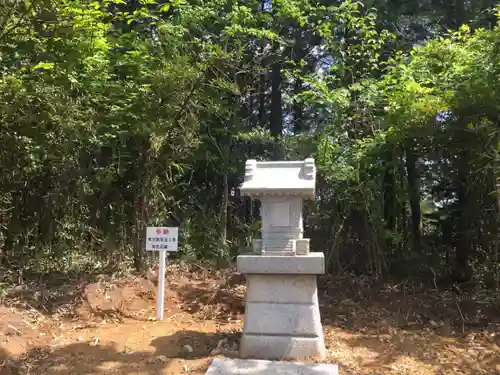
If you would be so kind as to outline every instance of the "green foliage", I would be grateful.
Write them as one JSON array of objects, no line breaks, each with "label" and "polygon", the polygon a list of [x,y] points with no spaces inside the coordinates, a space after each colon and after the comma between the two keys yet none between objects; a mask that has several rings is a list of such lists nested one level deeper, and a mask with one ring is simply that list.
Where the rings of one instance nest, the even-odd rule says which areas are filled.
[{"label": "green foliage", "polygon": [[[410,260],[421,265],[421,269],[439,269],[447,264],[435,264],[442,257],[448,258],[453,248],[459,263],[450,267],[462,273],[459,279],[468,271],[467,259],[478,257],[495,262],[499,254],[490,247],[497,237],[491,230],[488,235],[480,233],[485,228],[495,227],[497,220],[497,189],[496,185],[498,140],[497,131],[499,100],[498,94],[499,74],[497,59],[500,31],[498,27],[490,30],[478,29],[473,32],[465,25],[458,30],[415,47],[407,54],[400,53],[382,64],[387,67],[382,78],[377,80],[362,78],[350,86],[349,104],[341,107],[329,101],[335,115],[328,116],[333,125],[325,128],[318,145],[317,159],[326,182],[336,185],[334,201],[345,200],[349,203],[341,215],[348,218],[354,210],[365,210],[371,233],[368,258],[370,268],[379,274],[381,265],[389,267],[381,253],[387,253],[389,247],[401,254],[393,257],[394,267]],[[395,218],[386,216],[394,214],[394,209],[418,222],[421,229],[406,236],[408,221],[397,224]],[[451,237],[445,248],[432,249],[434,237],[444,227]],[[417,191],[416,199],[426,203],[426,209],[416,209],[411,200],[412,191]],[[409,193],[405,194],[404,178],[410,178],[410,166],[418,174],[416,180],[407,180]],[[338,89],[329,86],[322,98],[337,97]],[[411,237],[416,240],[412,255],[404,248]],[[474,226],[476,235],[464,227],[471,227],[471,217],[482,217]],[[492,210],[483,216],[477,208],[490,205]],[[415,160],[407,161],[410,153],[418,155],[418,166]],[[456,195],[452,194],[454,184],[459,187]],[[467,248],[460,247],[460,240],[464,243]],[[441,218],[433,222],[435,215]],[[390,178],[389,187],[385,181]],[[348,239],[352,234],[345,233]]]},{"label": "green foliage", "polygon": [[318,166],[318,201],[307,207],[306,228],[314,250],[325,251],[331,271],[347,268],[380,276],[389,272],[454,274],[454,280],[498,280],[499,201],[499,66],[500,30],[496,25],[499,8],[491,8],[493,2],[463,2],[461,14],[424,1],[414,15],[408,2],[305,1],[209,0],[192,1],[120,0],[9,0],[0,5],[0,263],[12,270],[42,272],[52,269],[69,270],[81,262],[109,267],[131,262],[140,269],[146,261],[143,246],[144,227],[149,224],[181,225],[181,256],[197,259],[229,259],[258,236],[259,205],[238,196],[246,159],[300,159],[314,155]]}]

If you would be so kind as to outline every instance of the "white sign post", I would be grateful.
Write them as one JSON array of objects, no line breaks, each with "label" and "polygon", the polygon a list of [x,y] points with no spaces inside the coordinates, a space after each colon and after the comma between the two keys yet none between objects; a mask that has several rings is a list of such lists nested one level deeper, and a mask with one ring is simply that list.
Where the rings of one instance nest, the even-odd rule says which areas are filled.
[{"label": "white sign post", "polygon": [[147,227],[146,234],[146,251],[159,251],[159,260],[158,283],[156,306],[156,320],[163,320],[164,312],[164,301],[165,279],[166,255],[167,252],[174,252],[178,251],[178,227]]}]

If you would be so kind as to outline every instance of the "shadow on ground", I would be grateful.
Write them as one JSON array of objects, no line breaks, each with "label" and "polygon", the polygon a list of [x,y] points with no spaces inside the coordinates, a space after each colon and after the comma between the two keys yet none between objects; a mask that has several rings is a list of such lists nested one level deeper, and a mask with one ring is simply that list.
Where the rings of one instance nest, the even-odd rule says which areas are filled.
[{"label": "shadow on ground", "polygon": [[[54,348],[45,347],[41,348],[34,348],[24,355],[16,358],[10,357],[5,350],[0,349],[0,375],[15,375],[40,374],[63,375],[85,375],[98,374],[143,375],[177,374],[183,371],[179,366],[179,360],[188,360],[209,357],[212,351],[222,341],[229,345],[239,342],[239,334],[205,333],[193,331],[181,331],[170,336],[155,338],[150,344],[154,351],[134,352],[119,351],[114,345],[93,345],[89,342],[76,343]],[[189,350],[185,349],[187,345],[191,346]],[[205,368],[200,370],[204,374]]]}]

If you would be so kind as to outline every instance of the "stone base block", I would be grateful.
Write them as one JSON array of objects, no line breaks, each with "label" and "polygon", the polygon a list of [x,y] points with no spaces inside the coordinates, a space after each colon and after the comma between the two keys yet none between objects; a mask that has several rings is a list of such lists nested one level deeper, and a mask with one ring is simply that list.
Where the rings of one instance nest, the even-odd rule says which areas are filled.
[{"label": "stone base block", "polygon": [[244,333],[241,340],[240,347],[240,356],[243,358],[263,358],[275,360],[286,360],[291,359],[298,360],[312,357],[321,360],[326,359],[326,352],[323,335],[319,337],[282,336],[257,335]]},{"label": "stone base block", "polygon": [[280,335],[315,337],[320,336],[322,329],[318,307],[314,304],[309,305],[299,304],[284,304],[247,302],[245,314],[250,318],[245,320],[244,333],[253,334]]},{"label": "stone base block", "polygon": [[240,347],[240,356],[244,358],[273,359],[299,359],[310,357],[324,359],[326,354],[318,301],[316,275],[306,274],[247,274],[247,287],[245,319]]},{"label": "stone base block", "polygon": [[237,257],[237,272],[245,274],[311,274],[315,275],[324,273],[325,267],[324,254],[317,252],[318,253],[313,252],[306,255],[286,256],[275,256],[269,255],[265,256],[259,255],[241,255]]},{"label": "stone base block", "polygon": [[246,302],[284,304],[301,304],[312,305],[317,303],[317,290],[316,275],[306,275],[256,274],[248,274],[246,276],[248,287],[246,297]]},{"label": "stone base block", "polygon": [[338,375],[338,366],[331,364],[299,363],[290,363],[262,360],[249,360],[222,358],[215,358],[212,362],[206,374],[207,375],[280,375]]}]

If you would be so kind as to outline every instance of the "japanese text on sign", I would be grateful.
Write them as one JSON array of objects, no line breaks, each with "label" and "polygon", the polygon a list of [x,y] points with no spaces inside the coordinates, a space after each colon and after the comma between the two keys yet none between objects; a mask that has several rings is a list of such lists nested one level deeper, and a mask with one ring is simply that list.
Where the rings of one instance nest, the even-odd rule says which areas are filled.
[{"label": "japanese text on sign", "polygon": [[159,251],[176,252],[178,249],[178,227],[147,227],[146,234],[146,250],[151,251]]}]

